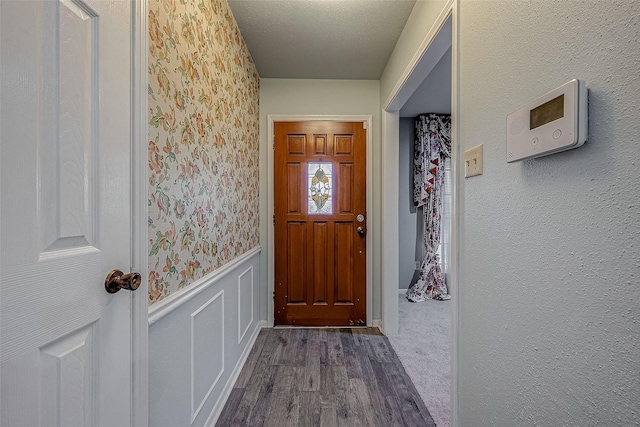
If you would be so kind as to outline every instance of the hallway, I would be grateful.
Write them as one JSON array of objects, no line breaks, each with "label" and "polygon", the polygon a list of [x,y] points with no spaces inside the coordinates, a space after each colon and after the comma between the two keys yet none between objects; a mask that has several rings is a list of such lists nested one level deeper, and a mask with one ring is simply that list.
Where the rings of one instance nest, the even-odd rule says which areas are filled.
[{"label": "hallway", "polygon": [[216,424],[221,427],[236,426],[350,426],[435,426],[432,418],[386,337],[376,328],[329,328],[325,329],[275,328],[262,330]]}]

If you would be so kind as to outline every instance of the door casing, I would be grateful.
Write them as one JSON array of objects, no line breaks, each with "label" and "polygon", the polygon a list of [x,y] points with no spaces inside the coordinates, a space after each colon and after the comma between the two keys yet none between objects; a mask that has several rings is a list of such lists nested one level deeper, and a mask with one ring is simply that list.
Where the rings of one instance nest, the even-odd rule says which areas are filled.
[{"label": "door casing", "polygon": [[148,204],[148,97],[148,4],[146,0],[138,1],[132,0],[132,76],[131,111],[132,109],[131,162],[132,167],[131,176],[131,228],[132,232],[131,241],[131,271],[138,271],[142,276],[142,286],[133,295],[131,315],[132,356],[131,381],[132,409],[131,426],[148,427],[149,423],[149,381],[148,316]]},{"label": "door casing", "polygon": [[[399,163],[398,157],[399,135],[399,110],[426,76],[420,70],[421,63],[429,54],[428,50],[447,20],[451,18],[452,80],[451,106],[452,124],[452,196],[451,249],[451,357],[451,427],[459,426],[458,377],[458,323],[460,280],[459,269],[464,261],[459,250],[460,244],[463,240],[463,226],[460,219],[463,214],[463,182],[460,171],[464,170],[460,153],[459,128],[459,71],[459,47],[458,29],[460,0],[448,0],[388,97],[382,106],[382,173],[385,177],[381,191],[381,197],[385,200],[396,197],[398,185]],[[383,333],[393,335],[398,333],[398,294],[397,281],[399,272],[398,247],[398,203],[384,203],[381,214],[384,218],[382,232],[382,315]]]},{"label": "door casing", "polygon": [[[372,315],[373,305],[372,272],[373,241],[376,237],[374,227],[373,197],[372,154],[372,115],[338,115],[334,116],[320,115],[295,115],[269,114],[267,118],[267,126],[269,146],[267,160],[268,164],[267,179],[269,183],[268,188],[268,206],[269,218],[274,214],[274,145],[274,122],[281,121],[327,121],[350,122],[364,122],[366,129],[366,214],[368,225],[366,247],[366,298],[367,326],[375,326]],[[269,328],[274,326],[274,302],[273,298],[274,290],[274,228],[273,221],[269,220],[267,244],[267,273],[268,281],[267,304],[267,319]]]}]

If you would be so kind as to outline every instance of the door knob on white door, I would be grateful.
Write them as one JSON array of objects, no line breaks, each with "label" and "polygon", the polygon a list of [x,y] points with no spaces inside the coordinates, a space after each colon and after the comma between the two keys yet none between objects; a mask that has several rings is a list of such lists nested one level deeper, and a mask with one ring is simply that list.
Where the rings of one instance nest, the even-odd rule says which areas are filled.
[{"label": "door knob on white door", "polygon": [[108,293],[115,293],[122,289],[127,289],[131,291],[135,291],[140,286],[141,282],[141,275],[138,273],[129,273],[125,274],[120,270],[114,268],[107,276],[105,280],[105,288]]}]

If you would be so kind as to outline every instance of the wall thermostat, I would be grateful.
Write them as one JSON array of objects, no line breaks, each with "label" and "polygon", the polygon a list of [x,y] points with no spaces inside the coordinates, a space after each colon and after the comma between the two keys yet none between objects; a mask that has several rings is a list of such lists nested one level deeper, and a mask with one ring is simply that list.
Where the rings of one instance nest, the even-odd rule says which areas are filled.
[{"label": "wall thermostat", "polygon": [[579,147],[586,143],[588,130],[588,91],[583,80],[573,79],[517,110],[507,116],[507,128],[506,159],[508,163],[547,155]]}]

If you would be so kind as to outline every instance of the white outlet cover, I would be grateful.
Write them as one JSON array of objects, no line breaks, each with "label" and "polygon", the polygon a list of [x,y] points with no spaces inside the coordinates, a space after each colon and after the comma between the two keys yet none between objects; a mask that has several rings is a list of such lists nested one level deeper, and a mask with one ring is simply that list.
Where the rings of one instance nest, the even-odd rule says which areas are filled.
[{"label": "white outlet cover", "polygon": [[483,174],[483,145],[481,144],[477,146],[468,150],[464,152],[465,168],[465,178]]}]

